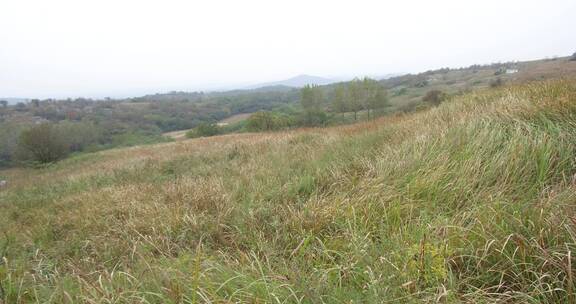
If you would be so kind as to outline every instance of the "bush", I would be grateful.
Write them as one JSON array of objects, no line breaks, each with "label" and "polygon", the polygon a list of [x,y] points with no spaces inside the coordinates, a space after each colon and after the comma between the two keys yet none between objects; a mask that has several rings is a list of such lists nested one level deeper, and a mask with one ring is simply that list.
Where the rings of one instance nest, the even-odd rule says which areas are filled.
[{"label": "bush", "polygon": [[445,93],[440,90],[432,90],[427,92],[425,96],[423,97],[423,101],[433,105],[438,105],[443,101],[445,100],[447,96],[446,93]]},{"label": "bush", "polygon": [[406,95],[408,91],[408,89],[404,87],[400,89],[393,92],[392,95],[395,96],[399,96]]},{"label": "bush", "polygon": [[217,135],[221,133],[220,128],[217,124],[213,123],[202,123],[192,130],[187,132],[186,135],[189,138],[204,137],[208,137]]},{"label": "bush", "polygon": [[264,111],[260,111],[251,115],[248,119],[246,125],[246,129],[249,131],[270,131],[283,129],[291,126],[294,122],[288,116],[273,112]]},{"label": "bush", "polygon": [[428,80],[424,79],[421,79],[416,82],[414,86],[418,88],[422,88],[427,86],[429,84]]},{"label": "bush", "polygon": [[502,86],[504,83],[504,81],[499,77],[494,80],[493,80],[489,83],[490,87],[494,88]]},{"label": "bush", "polygon": [[18,155],[21,161],[29,161],[42,164],[52,163],[63,158],[68,154],[69,150],[66,144],[65,138],[54,128],[52,124],[44,123],[33,127],[23,132],[20,136],[18,144]]},{"label": "bush", "polygon": [[87,147],[101,145],[104,141],[104,131],[101,127],[89,122],[77,122],[63,121],[54,126],[57,131],[65,140],[68,147],[71,152],[75,152],[84,151]]},{"label": "bush", "polygon": [[6,123],[0,123],[0,167],[5,167],[9,166],[13,164],[14,159],[17,149],[20,135],[23,130],[27,128],[25,127],[27,126],[16,123],[4,122]]},{"label": "bush", "polygon": [[298,124],[302,126],[314,127],[315,126],[324,126],[327,122],[329,118],[329,117],[326,112],[320,111],[316,111],[314,112],[310,112],[302,114],[299,119],[300,120]]}]

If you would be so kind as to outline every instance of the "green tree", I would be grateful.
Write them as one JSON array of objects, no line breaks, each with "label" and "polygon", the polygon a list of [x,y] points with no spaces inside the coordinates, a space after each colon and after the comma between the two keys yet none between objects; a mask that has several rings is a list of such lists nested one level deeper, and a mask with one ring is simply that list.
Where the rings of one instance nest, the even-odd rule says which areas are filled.
[{"label": "green tree", "polygon": [[0,100],[0,105],[3,107],[7,107],[8,103],[6,100]]},{"label": "green tree", "polygon": [[310,112],[316,112],[320,110],[322,99],[322,92],[319,87],[320,86],[314,85],[305,85],[301,90],[301,104],[305,111]]},{"label": "green tree", "polygon": [[357,120],[357,113],[363,109],[364,105],[364,94],[362,81],[358,80],[359,79],[353,79],[348,85],[349,98],[348,107],[350,111],[354,112],[354,119]]},{"label": "green tree", "polygon": [[12,165],[17,150],[19,139],[20,133],[27,127],[19,123],[11,122],[4,122],[0,124],[0,167]]},{"label": "green tree", "polygon": [[370,111],[383,108],[386,104],[387,100],[387,95],[383,87],[375,80],[367,77],[362,80],[362,88],[361,101],[363,109],[367,109],[368,118],[370,118]]},{"label": "green tree", "polygon": [[349,106],[348,105],[348,95],[347,88],[344,84],[339,84],[335,87],[333,95],[333,108],[334,112],[343,114],[348,111]]},{"label": "green tree", "polygon": [[387,92],[384,87],[378,84],[377,84],[373,87],[373,91],[368,102],[369,106],[369,108],[376,112],[376,110],[380,110],[388,106],[388,97]]},{"label": "green tree", "polygon": [[64,137],[60,135],[51,123],[45,123],[33,127],[23,132],[20,136],[18,144],[18,151],[20,159],[26,161],[31,161],[44,164],[54,162],[64,158],[68,153],[68,148]]},{"label": "green tree", "polygon": [[321,105],[323,100],[323,95],[321,90],[319,86],[315,85],[305,85],[301,90],[301,104],[305,112],[305,123],[309,125],[314,125],[318,123],[318,117],[325,115],[321,109]]}]

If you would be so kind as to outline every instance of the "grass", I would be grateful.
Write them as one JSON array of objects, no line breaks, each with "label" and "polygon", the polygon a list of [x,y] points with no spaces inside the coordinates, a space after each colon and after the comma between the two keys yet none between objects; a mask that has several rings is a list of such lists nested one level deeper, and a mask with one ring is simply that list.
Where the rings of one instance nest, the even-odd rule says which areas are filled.
[{"label": "grass", "polygon": [[45,169],[13,169],[0,172],[9,182],[9,187],[0,191],[0,254],[4,257],[0,269],[3,298],[6,303],[273,303],[500,302],[544,303],[575,302],[576,293],[573,267],[576,238],[576,81],[558,80],[514,86],[465,94],[430,110],[339,127],[262,134],[244,133],[104,151],[72,158]]},{"label": "grass", "polygon": [[[236,132],[241,130],[245,123],[252,113],[243,113],[237,114],[224,119],[219,121],[217,124],[220,128],[223,133],[231,133]],[[195,129],[187,129],[185,130],[181,130],[163,133],[162,135],[173,140],[183,140],[187,139],[186,134]]]},{"label": "grass", "polygon": [[[417,75],[409,75],[383,80],[382,83],[389,88],[390,103],[392,111],[409,111],[419,107],[422,103],[422,97],[430,90],[440,90],[449,94],[459,94],[475,90],[489,88],[491,83],[500,78],[504,83],[515,84],[538,80],[546,80],[570,77],[576,77],[576,62],[567,57],[518,62],[511,62],[504,64],[504,68],[517,69],[518,73],[495,75],[500,67],[496,66],[473,67],[444,71],[440,70],[427,72]],[[429,82],[423,87],[414,87],[414,79],[425,79]],[[406,81],[398,81],[402,79]]]}]

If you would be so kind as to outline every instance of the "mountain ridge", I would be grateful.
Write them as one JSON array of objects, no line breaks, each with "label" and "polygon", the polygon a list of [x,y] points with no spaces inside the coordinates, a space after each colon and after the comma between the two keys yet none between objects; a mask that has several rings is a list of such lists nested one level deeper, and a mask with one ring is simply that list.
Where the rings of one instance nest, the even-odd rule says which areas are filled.
[{"label": "mountain ridge", "polygon": [[282,80],[262,83],[257,84],[246,87],[246,89],[257,89],[267,87],[276,87],[280,86],[293,87],[297,88],[302,87],[306,85],[325,85],[337,82],[340,80],[330,78],[326,78],[307,74],[299,74],[299,75],[286,79]]}]

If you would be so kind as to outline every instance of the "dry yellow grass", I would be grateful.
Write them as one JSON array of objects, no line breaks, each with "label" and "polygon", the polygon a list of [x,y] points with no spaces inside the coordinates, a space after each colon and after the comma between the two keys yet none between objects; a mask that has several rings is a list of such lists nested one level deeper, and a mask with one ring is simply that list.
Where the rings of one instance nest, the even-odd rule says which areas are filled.
[{"label": "dry yellow grass", "polygon": [[252,113],[242,113],[234,115],[233,115],[218,122],[221,124],[230,124],[235,123],[248,119]]}]

